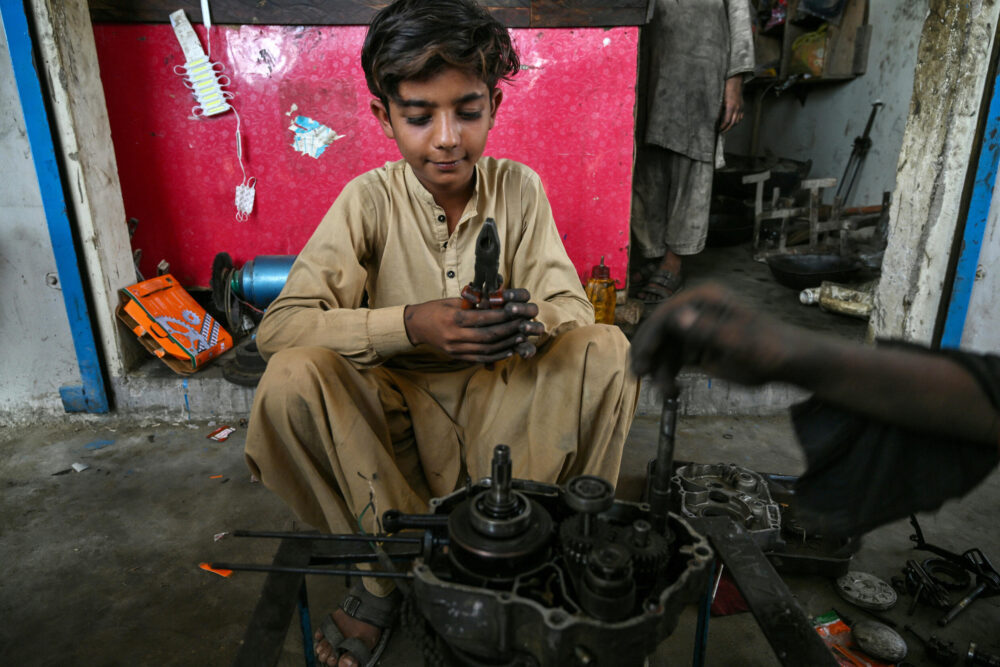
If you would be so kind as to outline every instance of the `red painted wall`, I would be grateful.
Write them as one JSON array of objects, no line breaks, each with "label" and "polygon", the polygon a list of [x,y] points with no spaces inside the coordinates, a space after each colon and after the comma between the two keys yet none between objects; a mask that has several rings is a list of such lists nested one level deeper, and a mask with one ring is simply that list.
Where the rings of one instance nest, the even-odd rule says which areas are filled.
[{"label": "red painted wall", "polygon": [[[185,60],[170,25],[97,24],[95,36],[127,216],[140,220],[132,245],[143,250],[142,272],[152,276],[157,262],[166,258],[175,276],[186,286],[208,286],[214,254],[229,251],[238,266],[259,254],[297,254],[346,181],[363,172],[400,157],[394,143],[382,134],[367,107],[370,98],[358,60],[365,27],[216,26],[212,30],[212,59],[224,63],[241,123],[247,172],[257,178],[256,207],[247,222],[235,221],[234,189],[242,180],[235,145],[236,116],[231,112],[204,119],[190,118],[194,100],[173,68]],[[627,263],[638,30],[632,28],[511,30],[522,60],[522,70],[506,90],[486,153],[522,161],[537,171],[545,184],[564,243],[583,280],[602,255],[623,287]],[[331,144],[318,159],[295,151],[290,126],[296,114],[309,117],[345,136]],[[203,27],[196,27],[203,44],[207,44]]]}]

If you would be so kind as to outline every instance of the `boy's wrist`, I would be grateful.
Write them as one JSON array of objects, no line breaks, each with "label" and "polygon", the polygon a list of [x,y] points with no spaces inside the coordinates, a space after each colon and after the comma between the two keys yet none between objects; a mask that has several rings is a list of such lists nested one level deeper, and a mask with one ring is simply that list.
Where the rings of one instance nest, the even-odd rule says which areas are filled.
[{"label": "boy's wrist", "polygon": [[407,337],[412,346],[416,346],[420,344],[415,334],[412,324],[412,318],[414,315],[413,309],[417,306],[411,305],[405,305],[403,313],[404,329]]}]

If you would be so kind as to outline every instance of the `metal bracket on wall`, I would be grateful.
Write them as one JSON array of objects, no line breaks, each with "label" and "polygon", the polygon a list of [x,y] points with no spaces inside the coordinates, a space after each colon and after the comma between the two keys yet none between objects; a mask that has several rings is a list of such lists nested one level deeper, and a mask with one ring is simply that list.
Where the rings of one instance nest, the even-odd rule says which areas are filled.
[{"label": "metal bracket on wall", "polygon": [[41,61],[35,50],[25,0],[0,0],[0,11],[24,118],[26,131],[38,180],[44,212],[46,218],[82,382],[82,386],[66,386],[59,389],[65,411],[70,412],[105,413],[109,411],[108,396],[81,271],[66,199],[39,71],[36,67]]}]

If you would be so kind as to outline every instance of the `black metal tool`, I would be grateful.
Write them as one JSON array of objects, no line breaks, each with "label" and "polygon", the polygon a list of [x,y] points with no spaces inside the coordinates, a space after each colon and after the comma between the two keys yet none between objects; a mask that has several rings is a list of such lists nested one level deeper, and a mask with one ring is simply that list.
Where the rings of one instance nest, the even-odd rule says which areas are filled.
[{"label": "black metal tool", "polygon": [[854,188],[857,178],[860,173],[867,154],[873,144],[870,135],[877,112],[884,104],[877,100],[872,106],[869,117],[862,135],[855,138],[852,152],[837,190],[836,196],[842,203],[846,204]]},{"label": "black metal tool", "polygon": [[935,663],[941,665],[953,665],[958,661],[960,654],[951,641],[942,641],[932,634],[928,639],[919,634],[910,625],[905,625],[904,629],[917,638],[924,645],[927,656]]},{"label": "black metal tool", "polygon": [[679,406],[679,392],[669,395],[665,395],[663,399],[657,454],[651,473],[651,482],[649,486],[648,501],[650,505],[653,528],[661,534],[665,531],[670,502],[671,481],[673,474],[673,465],[677,417]]},{"label": "black metal tool", "polygon": [[932,578],[927,573],[920,564],[913,560],[908,560],[904,569],[907,591],[914,597],[907,614],[912,615],[918,602],[922,600],[928,604],[945,610],[951,606],[951,601],[947,591]]},{"label": "black metal tool", "polygon": [[491,309],[502,308],[504,304],[502,293],[503,276],[499,273],[500,241],[494,218],[487,218],[476,240],[475,261],[475,271],[473,280],[462,289],[463,309]]},{"label": "black metal tool", "polygon": [[909,537],[915,544],[915,549],[929,551],[938,555],[947,561],[962,567],[976,577],[976,586],[972,591],[956,604],[937,622],[943,627],[949,623],[975,600],[980,597],[1000,594],[1000,573],[995,569],[987,556],[979,548],[973,548],[959,554],[926,542],[916,516],[911,515],[910,522],[914,529],[914,533]]},{"label": "black metal tool", "polygon": [[971,604],[977,598],[983,596],[991,596],[1000,593],[1000,574],[995,570],[987,557],[976,547],[967,551],[963,555],[968,562],[972,564],[976,575],[976,586],[972,591],[956,604],[938,621],[939,625],[944,626],[951,622],[954,618]]}]

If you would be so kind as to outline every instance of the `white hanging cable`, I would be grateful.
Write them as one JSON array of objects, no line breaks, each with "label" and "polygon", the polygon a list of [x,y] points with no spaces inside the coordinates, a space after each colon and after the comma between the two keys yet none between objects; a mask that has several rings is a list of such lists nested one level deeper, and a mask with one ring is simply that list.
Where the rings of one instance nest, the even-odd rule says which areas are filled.
[{"label": "white hanging cable", "polygon": [[186,59],[185,64],[176,66],[173,71],[184,78],[184,83],[192,92],[198,104],[192,108],[192,116],[199,118],[220,114],[232,109],[236,118],[236,141],[237,155],[243,177],[241,184],[236,186],[235,195],[236,219],[242,222],[248,219],[254,205],[256,177],[247,177],[243,156],[241,130],[241,121],[237,111],[229,102],[235,94],[225,89],[232,81],[225,73],[223,64],[210,61],[211,45],[211,20],[209,10],[209,0],[201,0],[202,14],[207,34],[208,54],[203,50],[200,42],[184,11],[178,10],[170,14],[170,20]]}]

